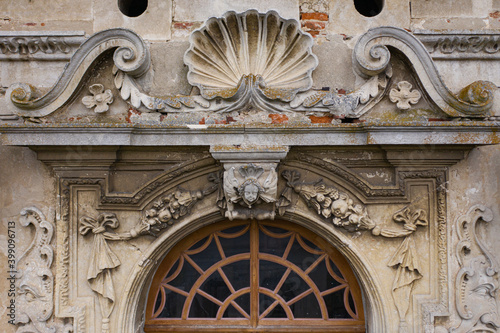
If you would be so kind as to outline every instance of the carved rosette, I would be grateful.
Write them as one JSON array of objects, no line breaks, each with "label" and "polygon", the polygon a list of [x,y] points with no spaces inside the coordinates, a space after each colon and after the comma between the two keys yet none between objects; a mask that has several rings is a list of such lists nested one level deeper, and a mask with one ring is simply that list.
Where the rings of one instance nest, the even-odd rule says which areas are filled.
[{"label": "carved rosette", "polygon": [[397,89],[395,88],[391,89],[389,96],[391,102],[396,103],[397,107],[402,110],[406,110],[411,108],[411,104],[417,104],[421,97],[420,93],[417,89],[412,90],[412,85],[406,81],[402,81],[397,84]]}]

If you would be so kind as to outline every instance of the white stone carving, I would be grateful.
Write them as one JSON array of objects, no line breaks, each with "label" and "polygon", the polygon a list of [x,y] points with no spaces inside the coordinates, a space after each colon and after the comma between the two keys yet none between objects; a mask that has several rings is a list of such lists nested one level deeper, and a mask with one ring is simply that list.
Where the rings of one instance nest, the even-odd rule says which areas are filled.
[{"label": "white stone carving", "polygon": [[412,84],[406,81],[402,81],[397,84],[398,89],[394,88],[390,90],[389,97],[391,102],[396,103],[397,107],[402,110],[406,110],[411,108],[411,104],[417,104],[421,97],[420,93],[417,89],[412,90]]},{"label": "white stone carving", "polygon": [[101,113],[105,112],[109,110],[109,106],[113,101],[113,95],[110,89],[104,90],[104,86],[101,84],[94,84],[89,87],[89,90],[92,96],[84,96],[82,99],[82,103],[88,108],[94,108],[94,113]]},{"label": "white stone carving", "polygon": [[210,18],[201,29],[193,32],[190,37],[191,46],[184,56],[184,61],[189,68],[188,79],[190,84],[199,87],[202,96],[207,99],[218,97],[230,98],[237,93],[236,89],[242,78],[254,75],[251,79],[244,79],[248,84],[258,89],[265,95],[270,95],[283,101],[290,101],[297,92],[305,91],[311,88],[312,82],[311,74],[318,64],[317,58],[313,55],[311,50],[313,43],[311,36],[301,31],[299,23],[295,20],[285,20],[272,10],[264,14],[252,9],[240,14],[231,11],[226,13],[220,18]]},{"label": "white stone carving", "polygon": [[55,61],[60,60],[69,60],[74,52],[85,40],[85,32],[65,31],[2,31],[0,34],[0,60],[26,60],[26,59]]},{"label": "white stone carving", "polygon": [[[274,210],[269,214],[259,209],[258,205],[269,203],[273,203],[276,201],[278,176],[274,167],[267,170],[260,166],[251,163],[237,166],[238,171],[235,175],[236,166],[232,166],[224,172],[223,186],[225,198],[227,205],[225,216],[231,220],[236,219],[244,219],[250,216],[257,219],[274,218]],[[265,171],[268,177],[263,177]],[[238,205],[245,208],[236,207]]]},{"label": "white stone carving", "polygon": [[489,223],[493,221],[493,214],[490,209],[482,205],[473,205],[466,214],[458,219],[456,224],[459,241],[456,249],[456,253],[460,268],[457,274],[455,287],[456,297],[456,308],[461,320],[459,327],[452,328],[451,332],[463,333],[480,332],[497,332],[500,327],[500,310],[498,302],[499,274],[499,266],[481,239],[478,226],[483,222]]},{"label": "white stone carving", "polygon": [[467,31],[445,31],[447,32],[424,30],[417,30],[415,33],[416,37],[423,43],[433,59],[500,59],[500,35],[492,31],[477,31],[471,32]]},{"label": "white stone carving", "polygon": [[52,317],[54,306],[53,291],[54,293],[54,277],[51,268],[54,256],[54,250],[51,244],[54,228],[53,224],[47,220],[42,212],[38,209],[34,207],[22,209],[20,223],[24,228],[32,224],[35,228],[35,235],[33,241],[26,251],[20,257],[17,266],[18,275],[16,305],[16,317],[15,322],[18,326],[17,333],[41,333],[72,332],[73,325],[55,322]]},{"label": "white stone carving", "polygon": [[387,265],[397,270],[392,289],[393,298],[397,308],[400,320],[399,331],[401,333],[407,332],[406,316],[410,305],[413,286],[415,282],[423,277],[418,257],[419,257],[413,236],[418,226],[427,226],[428,223],[425,211],[421,209],[411,210],[408,206],[395,213],[393,217],[394,222],[403,222],[403,230],[392,231],[381,229],[381,235],[387,237],[405,237],[403,241],[399,246]]},{"label": "white stone carving", "polygon": [[285,170],[282,174],[283,178],[288,182],[282,193],[277,204],[279,214],[283,215],[292,202],[292,197],[294,192],[298,194],[306,203],[320,215],[330,220],[336,226],[344,228],[349,231],[368,230],[372,230],[377,226],[369,217],[365,207],[359,204],[355,204],[348,194],[340,192],[335,188],[327,185],[321,180],[313,183],[309,183],[300,181],[300,173],[293,170]]},{"label": "white stone carving", "polygon": [[22,83],[14,84],[9,88],[10,100],[17,107],[15,111],[17,115],[24,117],[43,117],[62,107],[71,97],[79,85],[88,69],[100,55],[108,50],[116,49],[113,56],[115,66],[122,71],[134,77],[143,75],[150,67],[150,58],[149,51],[144,42],[139,36],[129,30],[118,28],[103,31],[95,34],[85,41],[75,53],[57,82],[46,94],[40,93],[37,89],[30,85]]},{"label": "white stone carving", "polygon": [[390,63],[391,54],[387,46],[394,48],[403,53],[410,62],[430,99],[443,111],[453,117],[486,117],[493,104],[494,93],[497,89],[493,83],[484,81],[477,81],[466,87],[456,95],[451,92],[442,81],[431,57],[422,43],[415,37],[403,29],[392,27],[379,27],[371,29],[357,41],[353,54],[353,65],[356,72],[362,77],[370,78],[386,70]]}]

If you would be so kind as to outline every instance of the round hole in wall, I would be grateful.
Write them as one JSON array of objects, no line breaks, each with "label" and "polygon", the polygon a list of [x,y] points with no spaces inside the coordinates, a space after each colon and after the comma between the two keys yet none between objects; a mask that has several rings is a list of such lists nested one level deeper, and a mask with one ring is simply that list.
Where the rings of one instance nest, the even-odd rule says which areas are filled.
[{"label": "round hole in wall", "polygon": [[129,17],[135,17],[139,16],[145,12],[147,8],[148,4],[148,0],[118,0],[118,6],[121,12],[125,15]]},{"label": "round hole in wall", "polygon": [[382,10],[384,6],[384,0],[354,0],[354,4],[357,11],[362,15],[368,17],[372,17],[378,15]]}]

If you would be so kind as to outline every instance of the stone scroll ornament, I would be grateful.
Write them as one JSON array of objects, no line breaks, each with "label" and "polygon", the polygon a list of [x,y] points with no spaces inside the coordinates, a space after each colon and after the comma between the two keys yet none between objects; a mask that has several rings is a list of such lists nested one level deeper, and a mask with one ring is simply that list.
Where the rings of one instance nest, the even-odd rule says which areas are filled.
[{"label": "stone scroll ornament", "polygon": [[[82,236],[94,235],[91,256],[87,276],[90,288],[98,295],[102,318],[101,333],[110,333],[109,320],[115,304],[115,294],[112,274],[113,270],[122,264],[108,244],[108,241],[126,241],[144,235],[156,235],[163,229],[170,225],[183,216],[189,213],[192,207],[201,199],[217,190],[218,185],[210,182],[204,190],[192,191],[185,190],[179,187],[174,191],[160,198],[149,207],[135,226],[127,232],[116,233],[111,230],[119,228],[119,221],[114,213],[105,212],[100,214],[97,218],[81,217],[79,231]],[[210,174],[209,180],[215,180],[218,178]]]},{"label": "stone scroll ornament", "polygon": [[404,238],[387,265],[396,269],[396,276],[393,283],[392,292],[394,300],[400,318],[399,333],[408,333],[406,318],[410,303],[411,295],[414,283],[422,277],[417,251],[413,235],[419,226],[428,226],[425,210],[406,207],[396,212],[391,219],[395,222],[403,224],[402,228],[388,228],[379,226],[369,217],[365,205],[355,204],[348,194],[341,192],[334,187],[326,185],[322,179],[312,183],[300,181],[300,173],[293,170],[285,170],[282,174],[283,178],[287,181],[286,186],[283,190],[277,203],[278,213],[283,216],[292,203],[294,192],[312,209],[319,215],[331,221],[334,226],[343,228],[350,232],[370,230],[372,235],[390,238]]},{"label": "stone scroll ornament", "polygon": [[38,209],[34,207],[22,209],[20,223],[24,228],[33,225],[35,229],[35,235],[31,244],[27,249],[19,258],[17,265],[17,282],[16,311],[14,323],[18,326],[16,333],[62,333],[73,332],[73,325],[69,323],[56,322],[53,317],[54,301],[53,297],[54,287],[54,277],[51,268],[54,257],[54,251],[51,243],[54,230],[53,224],[47,220],[42,212]]},{"label": "stone scroll ornament", "polygon": [[312,52],[313,38],[301,30],[299,22],[282,18],[275,12],[260,13],[254,10],[249,10],[243,13],[229,12],[218,18],[210,18],[202,28],[193,32],[190,37],[190,47],[184,55],[184,61],[189,69],[187,76],[189,83],[199,89],[200,95],[170,95],[166,91],[161,98],[146,94],[136,79],[145,74],[150,69],[150,56],[148,47],[138,35],[126,29],[112,29],[97,33],[84,42],[76,52],[55,86],[45,94],[29,84],[19,83],[11,86],[8,93],[18,115],[27,118],[43,117],[62,107],[72,96],[84,79],[83,75],[103,52],[115,49],[113,74],[115,87],[119,90],[120,97],[142,111],[167,113],[186,112],[238,112],[252,108],[269,113],[298,112],[322,112],[344,117],[359,117],[384,96],[391,74],[390,66],[366,79],[357,89],[346,94],[329,91],[312,90],[312,73],[318,64],[317,58]]},{"label": "stone scroll ornament", "polygon": [[462,333],[483,332],[497,332],[500,328],[500,316],[498,299],[499,277],[499,271],[500,267],[480,236],[481,224],[493,222],[493,214],[490,209],[482,205],[473,205],[467,213],[458,219],[456,225],[459,240],[457,244],[456,253],[460,269],[457,274],[455,287],[456,295],[456,308],[461,320],[459,325],[451,329],[450,332]]}]

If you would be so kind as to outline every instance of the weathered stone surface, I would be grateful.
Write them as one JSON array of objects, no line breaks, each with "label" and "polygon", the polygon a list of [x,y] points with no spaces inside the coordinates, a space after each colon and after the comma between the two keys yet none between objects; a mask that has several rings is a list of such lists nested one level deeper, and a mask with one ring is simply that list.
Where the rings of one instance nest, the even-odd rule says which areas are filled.
[{"label": "weathered stone surface", "polygon": [[[500,147],[500,94],[498,90],[500,23],[500,1],[410,1],[392,1],[385,1],[381,14],[369,18],[357,13],[352,1],[168,1],[150,0],[147,12],[133,19],[121,14],[116,0],[47,2],[24,1],[0,3],[0,30],[17,30],[0,37],[0,132],[0,291],[8,291],[9,222],[15,222],[16,258],[25,277],[17,280],[18,324],[7,325],[10,296],[0,297],[2,327],[6,333],[37,331],[92,333],[139,332],[150,314],[144,314],[151,278],[172,247],[202,227],[231,220],[272,219],[284,224],[298,223],[338,249],[351,265],[362,287],[368,333],[467,332],[471,329],[494,331],[500,328],[498,293],[500,250]],[[272,9],[314,37],[309,40],[319,64],[312,74],[312,88],[306,92],[269,91],[257,72],[233,79],[230,93],[210,100],[201,97],[200,88],[221,76],[213,75],[197,88],[189,84],[184,52],[204,49],[187,40],[193,31],[201,28],[210,16],[220,16],[229,10],[241,12],[254,8],[263,13]],[[213,50],[191,62],[199,73],[209,68],[203,62],[231,63],[229,67],[255,60],[255,56],[233,57],[225,44],[237,44],[235,38],[215,36],[200,42]],[[93,36],[72,62],[68,72],[62,72],[70,53],[58,52],[59,39],[50,43],[47,37],[79,30],[78,36],[116,27],[130,28],[138,33],[117,29]],[[38,109],[38,103],[63,74],[75,79],[62,79],[69,89]],[[43,301],[35,297],[36,307],[22,308],[28,286],[42,287]],[[17,111],[11,101],[11,91],[22,110],[36,109],[37,116]],[[250,37],[260,35],[250,25],[238,32]],[[33,218],[33,226],[21,227],[22,216]],[[40,38],[28,43],[23,38],[38,34]],[[276,55],[278,42],[267,49]],[[39,112],[48,105],[56,105],[52,110]],[[35,230],[47,230],[40,239]],[[28,250],[34,238],[41,240]],[[14,86],[18,81],[32,84]],[[49,238],[52,222],[55,233]]]},{"label": "weathered stone surface", "polygon": [[128,17],[119,10],[117,0],[103,0],[94,2],[92,15],[94,32],[112,28],[125,28],[133,30],[149,40],[155,41],[160,40],[164,41],[170,39],[171,34],[172,10],[172,0],[149,0],[147,9],[144,13],[137,17]]},{"label": "weathered stone surface", "polygon": [[253,0],[242,2],[235,2],[227,0],[218,0],[208,3],[202,0],[174,0],[174,11],[173,20],[179,22],[205,21],[211,17],[218,17],[230,10],[238,12],[243,12],[249,9],[255,9],[261,12],[266,12],[270,10],[275,10],[283,17],[299,19],[299,1],[295,0],[287,1],[286,4],[279,0]]}]

